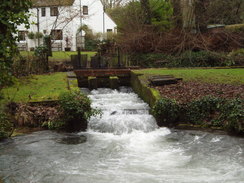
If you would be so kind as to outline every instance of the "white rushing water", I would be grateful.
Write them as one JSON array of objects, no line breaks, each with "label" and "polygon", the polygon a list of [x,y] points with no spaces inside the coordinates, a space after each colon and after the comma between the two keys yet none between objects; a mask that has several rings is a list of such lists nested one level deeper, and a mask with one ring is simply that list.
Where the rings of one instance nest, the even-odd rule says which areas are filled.
[{"label": "white rushing water", "polygon": [[227,136],[194,131],[187,131],[171,130],[167,128],[158,128],[155,119],[148,113],[149,107],[137,95],[128,88],[121,88],[120,91],[108,89],[103,89],[93,90],[89,95],[92,101],[92,106],[102,110],[103,115],[94,117],[90,120],[88,131],[75,134],[64,134],[47,131],[37,132],[32,134],[14,138],[0,144],[0,179],[7,183],[11,182],[16,183],[86,183],[244,183],[244,139]]}]

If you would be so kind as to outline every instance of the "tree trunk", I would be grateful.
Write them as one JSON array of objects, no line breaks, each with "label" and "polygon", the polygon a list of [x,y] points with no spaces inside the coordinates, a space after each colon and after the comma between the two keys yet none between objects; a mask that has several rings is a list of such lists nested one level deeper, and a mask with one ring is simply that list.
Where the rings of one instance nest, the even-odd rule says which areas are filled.
[{"label": "tree trunk", "polygon": [[173,8],[173,17],[174,25],[178,28],[182,28],[182,21],[183,23],[182,18],[181,3],[179,0],[171,0],[171,1]]},{"label": "tree trunk", "polygon": [[144,23],[150,25],[151,23],[151,12],[150,7],[149,0],[140,0],[141,4],[141,6],[144,18]]},{"label": "tree trunk", "polygon": [[182,24],[183,28],[184,29],[188,31],[195,32],[196,28],[196,23],[195,6],[195,1],[197,0],[181,0],[182,19],[183,25]]}]

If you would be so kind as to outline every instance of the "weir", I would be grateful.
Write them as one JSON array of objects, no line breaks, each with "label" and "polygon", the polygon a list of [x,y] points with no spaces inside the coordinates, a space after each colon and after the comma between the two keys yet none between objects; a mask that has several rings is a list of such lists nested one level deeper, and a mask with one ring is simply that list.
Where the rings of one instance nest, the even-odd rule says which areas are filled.
[{"label": "weir", "polygon": [[129,86],[130,84],[130,69],[82,69],[78,70],[75,70],[74,72],[77,78],[79,87],[86,87],[90,89],[105,88],[119,89],[117,88],[120,86]]}]

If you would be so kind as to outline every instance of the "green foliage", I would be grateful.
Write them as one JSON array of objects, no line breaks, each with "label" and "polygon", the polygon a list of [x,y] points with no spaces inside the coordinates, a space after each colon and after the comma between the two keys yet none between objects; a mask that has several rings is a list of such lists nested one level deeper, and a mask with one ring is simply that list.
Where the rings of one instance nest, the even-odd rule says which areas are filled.
[{"label": "green foliage", "polygon": [[239,133],[243,133],[244,135],[244,100],[238,99],[232,99],[234,100],[229,100],[222,106],[221,110],[222,112],[220,118],[221,121],[224,121],[224,128],[231,132]]},{"label": "green foliage", "polygon": [[61,123],[64,125],[58,125],[61,127],[58,127],[67,131],[74,131],[85,130],[87,127],[87,123],[89,119],[92,115],[98,114],[98,111],[91,108],[91,102],[89,98],[78,90],[73,90],[75,91],[71,91],[63,93],[59,96],[59,102],[61,114],[60,119],[57,123]]},{"label": "green foliage", "polygon": [[34,51],[34,55],[39,58],[45,58],[48,50],[46,46],[45,45],[41,45],[37,47],[36,47]]},{"label": "green foliage", "polygon": [[0,90],[5,86],[7,86],[11,84],[12,84],[13,78],[11,70],[11,60],[7,60],[7,58],[5,61],[1,61],[0,59]]},{"label": "green foliage", "polygon": [[100,42],[101,41],[97,40],[86,38],[85,41],[85,50],[88,51],[92,51],[97,50],[98,45]]},{"label": "green foliage", "polygon": [[43,38],[43,34],[40,32],[36,32],[35,34],[35,38],[38,39]]},{"label": "green foliage", "polygon": [[64,112],[64,117],[66,121],[77,118],[81,118],[87,120],[88,120],[92,114],[91,111],[92,111],[91,104],[91,103],[88,97],[80,92],[81,91],[70,91],[72,92],[68,92],[62,93],[59,97],[59,103],[61,108]]},{"label": "green foliage", "polygon": [[28,10],[31,5],[31,1],[29,0],[24,1],[8,0],[3,0],[2,2],[1,0],[0,11],[0,28],[1,26],[0,33],[0,89],[4,86],[9,84],[11,80],[11,69],[12,59],[15,54],[17,54],[15,41],[16,42],[18,40],[17,31],[17,26],[23,24],[25,24],[27,29],[29,24],[28,19]]},{"label": "green foliage", "polygon": [[[125,6],[114,8],[107,11],[116,23],[120,31],[129,31],[129,32],[133,31],[133,32],[137,31],[139,27],[145,23],[145,19],[143,11],[141,5],[139,1],[134,1],[127,3]],[[173,13],[173,9],[171,4],[169,1],[159,0],[149,0],[151,19],[152,24],[160,30],[165,30],[171,27],[171,18]]]},{"label": "green foliage", "polygon": [[[53,57],[49,57],[49,61],[52,62],[54,62],[59,61],[57,62],[64,61],[68,61],[70,60],[70,56],[76,54],[77,54],[77,52],[71,51],[55,51],[53,52],[52,53]],[[34,55],[34,52],[26,51],[21,51],[20,54],[24,57],[30,57]],[[87,54],[88,56],[88,60],[90,60],[91,56],[93,56],[97,53],[95,52],[86,52],[82,51],[81,54]]]},{"label": "green foliage", "polygon": [[223,102],[222,99],[217,98],[209,96],[206,96],[202,98],[191,102],[187,104],[186,109],[186,119],[194,124],[200,124],[210,118],[211,120],[213,114],[220,111],[221,107]]},{"label": "green foliage", "polygon": [[153,113],[161,124],[163,124],[167,126],[169,126],[172,124],[176,123],[179,119],[180,112],[180,108],[179,104],[175,101],[170,99],[164,98],[162,98],[156,102],[154,107],[153,108]]},{"label": "green foliage", "polygon": [[187,113],[186,112],[186,117],[191,123],[195,124],[206,125],[206,123],[208,123],[207,125],[217,127],[225,128],[227,131],[237,133],[244,133],[244,101],[240,99],[234,99],[230,100],[217,98],[208,96],[207,96],[192,102],[188,104],[186,109]]},{"label": "green foliage", "polygon": [[134,30],[135,32],[136,28],[135,30],[136,26],[138,29],[138,25],[142,25],[143,23],[142,12],[141,8],[140,3],[139,1],[133,1],[128,3],[124,6],[119,7],[108,10],[107,13],[110,15],[117,25],[119,31],[127,31],[135,29]]},{"label": "green foliage", "polygon": [[208,67],[225,66],[229,66],[234,65],[234,61],[229,57],[223,54],[214,52],[206,51],[192,52],[194,51],[187,51],[178,57],[176,57],[166,65],[169,67]]},{"label": "green foliage", "polygon": [[147,54],[134,54],[130,56],[130,61],[131,61],[133,65],[140,65],[142,67],[165,67],[169,61],[173,60],[173,58],[172,56],[159,53],[151,53]]},{"label": "green foliage", "polygon": [[160,29],[163,30],[171,28],[172,24],[172,22],[173,8],[171,2],[163,0],[149,0],[150,4],[151,11],[152,15],[151,16],[152,20],[152,24],[156,26]]},{"label": "green foliage", "polygon": [[181,122],[195,125],[199,125],[203,127],[216,127],[224,129],[229,132],[237,134],[244,134],[244,99],[233,99],[231,100],[207,96],[204,97],[196,100],[186,104],[179,104],[173,100],[169,99],[162,98],[156,102],[153,108],[153,113],[157,119],[159,123],[159,125],[168,126],[174,125]]},{"label": "green foliage", "polygon": [[230,56],[243,56],[244,58],[244,48],[240,48],[242,49],[233,50],[229,55]]},{"label": "green foliage", "polygon": [[45,128],[51,130],[59,130],[64,128],[65,124],[65,122],[61,120],[57,120],[59,121],[51,121],[45,122],[42,124],[42,128]]},{"label": "green foliage", "polygon": [[240,48],[242,49],[233,50],[230,54],[229,52],[228,57],[232,58],[235,62],[235,65],[238,65],[243,66],[244,64],[244,48]]},{"label": "green foliage", "polygon": [[11,130],[12,132],[13,125],[10,121],[6,113],[1,110],[0,111],[0,140],[4,139],[5,138],[9,137]]},{"label": "green foliage", "polygon": [[86,25],[84,25],[80,27],[78,31],[82,31],[82,29],[85,33],[85,50],[88,51],[92,51],[97,50],[98,45],[100,42],[101,37],[102,39],[102,35],[98,33],[96,34],[93,33],[92,29],[91,29]]},{"label": "green foliage", "polygon": [[226,29],[232,32],[244,32],[244,24],[235,24],[233,25],[229,25],[225,26]]},{"label": "green foliage", "polygon": [[33,32],[28,32],[28,34],[27,35],[29,39],[35,39],[35,33]]},{"label": "green foliage", "polygon": [[136,65],[140,65],[142,67],[207,67],[226,66],[231,66],[235,64],[234,60],[233,58],[221,53],[212,52],[208,51],[203,51],[195,52],[191,51],[187,51],[180,55],[181,56],[168,55],[160,53],[137,54],[135,54],[131,55],[131,62]]},{"label": "green foliage", "polygon": [[244,18],[243,16],[244,8],[244,1],[242,0],[224,0],[226,1],[220,0],[211,0],[207,7],[199,7],[203,9],[206,8],[206,9],[203,13],[205,14],[201,15],[205,17],[205,21],[209,24],[220,23],[228,25],[229,24],[237,24],[243,22]]}]

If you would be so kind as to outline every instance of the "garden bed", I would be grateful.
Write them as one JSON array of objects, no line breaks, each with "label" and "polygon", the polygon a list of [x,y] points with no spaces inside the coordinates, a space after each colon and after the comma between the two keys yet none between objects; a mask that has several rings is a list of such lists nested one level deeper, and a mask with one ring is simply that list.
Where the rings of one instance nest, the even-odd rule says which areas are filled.
[{"label": "garden bed", "polygon": [[199,99],[205,96],[211,96],[221,98],[230,99],[239,98],[244,99],[244,84],[242,85],[220,84],[222,83],[210,83],[195,81],[182,81],[177,84],[167,85],[154,87],[161,92],[161,96],[162,96],[166,98],[175,99],[177,102],[182,103],[187,103],[197,99]]}]

